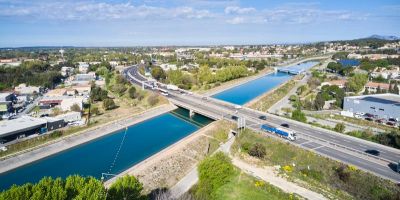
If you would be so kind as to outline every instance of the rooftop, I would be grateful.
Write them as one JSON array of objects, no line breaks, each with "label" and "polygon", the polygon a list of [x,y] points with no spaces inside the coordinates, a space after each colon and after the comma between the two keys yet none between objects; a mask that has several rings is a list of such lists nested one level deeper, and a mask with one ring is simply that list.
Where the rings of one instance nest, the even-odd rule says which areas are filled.
[{"label": "rooftop", "polygon": [[389,93],[384,93],[386,94],[379,94],[367,95],[359,96],[345,97],[347,98],[356,99],[373,102],[385,104],[392,104],[398,106],[400,106],[400,95],[393,94]]},{"label": "rooftop", "polygon": [[30,128],[34,128],[38,127],[47,123],[48,122],[44,119],[36,118],[27,116],[23,116],[17,119],[0,121],[0,137],[3,136],[7,136],[20,131],[29,130]]}]

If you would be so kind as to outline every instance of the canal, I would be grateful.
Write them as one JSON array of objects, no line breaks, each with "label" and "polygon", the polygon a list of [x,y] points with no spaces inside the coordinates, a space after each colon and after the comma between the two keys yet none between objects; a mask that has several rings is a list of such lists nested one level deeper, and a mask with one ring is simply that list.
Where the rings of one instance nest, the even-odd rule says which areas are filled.
[{"label": "canal", "polygon": [[203,126],[209,124],[213,120],[197,114],[193,118],[189,118],[189,113],[186,109],[179,108],[169,113],[163,114],[127,128],[125,139],[117,158],[114,167],[111,167],[113,161],[116,156],[118,149],[125,134],[125,129],[99,138],[34,162],[4,173],[0,174],[0,191],[8,188],[13,184],[23,184],[27,182],[36,182],[45,176],[58,177],[67,177],[68,175],[77,174],[84,176],[93,176],[100,179],[102,173],[107,173],[118,174],[165,148],[194,132]]},{"label": "canal", "polygon": [[[213,95],[213,97],[218,99],[240,105],[242,105],[263,94],[292,78],[293,75],[286,73],[279,72],[275,72],[261,77],[243,84]],[[297,65],[290,67],[297,70],[305,69],[306,70],[312,67],[319,62],[314,61],[305,62]]]},{"label": "canal", "polygon": [[[125,130],[118,131],[77,146],[31,163],[7,172],[0,174],[0,190],[7,189],[13,184],[19,185],[29,182],[35,183],[45,176],[58,177],[66,177],[73,174],[78,174],[82,176],[93,176],[100,179],[102,173],[118,174],[187,136],[213,121],[209,118],[199,115],[190,118],[187,110],[180,108],[165,114],[163,114],[132,126]],[[235,87],[214,95],[215,98],[241,105],[272,89],[282,83],[290,79],[293,76],[285,73],[273,73]],[[295,66],[302,68],[307,69],[315,65],[318,62],[307,62]],[[125,138],[123,144],[113,167],[111,166],[125,134]]]}]

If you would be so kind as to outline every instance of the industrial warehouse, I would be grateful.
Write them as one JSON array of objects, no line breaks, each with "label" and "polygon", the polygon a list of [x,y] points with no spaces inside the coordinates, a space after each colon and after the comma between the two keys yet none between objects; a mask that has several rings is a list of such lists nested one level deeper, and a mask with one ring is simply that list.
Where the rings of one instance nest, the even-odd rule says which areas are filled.
[{"label": "industrial warehouse", "polygon": [[28,116],[23,116],[19,118],[11,120],[4,121],[0,121],[0,141],[4,142],[8,142],[18,138],[22,138],[30,135],[37,134],[42,134],[48,131],[51,131],[60,128],[64,127],[64,123],[65,123],[63,119],[54,118],[50,117],[40,118],[36,118]]},{"label": "industrial warehouse", "polygon": [[378,119],[387,119],[387,120],[391,119],[399,122],[400,116],[400,95],[386,93],[384,94],[377,94],[371,95],[355,96],[345,97],[344,100],[343,110],[350,112],[354,114],[361,113],[364,115],[368,115],[371,117]]}]

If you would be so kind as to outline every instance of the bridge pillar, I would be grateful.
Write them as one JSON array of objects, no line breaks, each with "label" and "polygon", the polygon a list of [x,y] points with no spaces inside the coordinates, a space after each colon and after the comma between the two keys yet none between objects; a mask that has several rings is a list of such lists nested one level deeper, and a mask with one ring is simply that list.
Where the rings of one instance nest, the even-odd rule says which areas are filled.
[{"label": "bridge pillar", "polygon": [[191,119],[193,117],[195,113],[194,110],[190,109],[189,111],[189,115]]}]

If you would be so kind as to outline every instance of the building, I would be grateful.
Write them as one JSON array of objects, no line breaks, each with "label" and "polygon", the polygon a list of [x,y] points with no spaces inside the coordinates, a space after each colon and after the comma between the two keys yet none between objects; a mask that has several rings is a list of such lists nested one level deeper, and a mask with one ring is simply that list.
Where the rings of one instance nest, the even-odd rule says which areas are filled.
[{"label": "building", "polygon": [[36,93],[37,94],[39,94],[40,90],[40,87],[32,86],[27,86],[27,85],[23,83],[24,84],[21,84],[14,88],[14,92],[19,95],[32,95]]},{"label": "building", "polygon": [[45,94],[45,96],[50,97],[58,97],[62,96],[67,95],[67,89],[65,88],[56,88],[58,89],[54,89],[49,91]]},{"label": "building", "polygon": [[334,86],[333,85],[340,87],[338,88],[345,88],[345,86],[347,82],[347,80],[345,79],[340,79],[338,80],[334,80],[327,82],[325,82],[321,83],[321,87],[326,85],[330,86]]},{"label": "building", "polygon": [[0,121],[0,140],[6,142],[22,137],[28,136],[34,134],[41,134],[53,130],[64,127],[64,122],[62,119],[50,118],[51,117],[43,118],[37,118],[26,116],[19,117],[21,118],[10,120]]},{"label": "building", "polygon": [[80,121],[81,119],[81,112],[69,112],[67,113],[55,116],[55,118],[61,119],[65,121],[64,122],[68,123],[71,122]]},{"label": "building", "polygon": [[343,110],[352,113],[368,113],[374,115],[378,119],[387,119],[391,118],[400,119],[400,95],[387,93],[385,94],[377,94],[371,95],[355,96],[345,97],[344,100]]},{"label": "building", "polygon": [[69,76],[73,73],[74,69],[75,68],[69,67],[64,66],[64,67],[61,68],[61,75],[65,77]]},{"label": "building", "polygon": [[380,87],[381,92],[384,91],[388,91],[390,85],[386,83],[382,83],[372,82],[371,81],[367,83],[364,87],[365,90],[368,90],[369,93],[377,93]]},{"label": "building", "polygon": [[80,73],[87,73],[89,69],[89,64],[85,62],[78,62],[78,69]]},{"label": "building", "polygon": [[13,111],[12,103],[17,101],[17,99],[13,93],[9,92],[3,92],[5,93],[0,93],[0,114],[3,115],[9,113]]},{"label": "building", "polygon": [[63,111],[70,111],[72,105],[77,104],[80,108],[82,111],[83,105],[84,97],[78,96],[44,96],[39,102],[39,104],[40,108],[45,109],[49,109],[54,107],[58,107]]},{"label": "building", "polygon": [[177,65],[173,64],[161,64],[160,67],[165,71],[172,70],[176,70],[177,69]]}]

